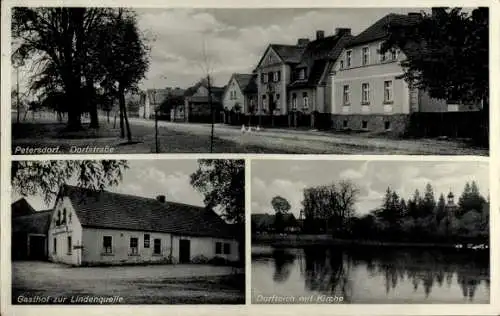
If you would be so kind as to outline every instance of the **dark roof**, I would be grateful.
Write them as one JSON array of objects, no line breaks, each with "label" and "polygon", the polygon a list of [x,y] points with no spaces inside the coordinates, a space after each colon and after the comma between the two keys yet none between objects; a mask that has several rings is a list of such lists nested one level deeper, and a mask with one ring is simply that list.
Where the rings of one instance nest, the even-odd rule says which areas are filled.
[{"label": "dark roof", "polygon": [[392,13],[387,15],[380,19],[372,25],[351,40],[345,47],[351,47],[363,44],[374,41],[379,40],[385,39],[388,35],[388,26],[396,24],[403,25],[410,25],[415,24],[423,18],[419,15],[408,15],[396,14]]},{"label": "dark roof", "polygon": [[36,212],[34,208],[29,204],[25,198],[22,198],[17,201],[11,204],[11,216],[12,218],[22,216],[28,215],[32,214]]},{"label": "dark roof", "polygon": [[82,226],[105,228],[161,232],[195,236],[205,236],[227,238],[232,238],[234,235],[227,223],[220,218],[213,210],[202,207],[179,203],[169,202],[162,203],[155,199],[102,191],[98,191],[65,185],[62,190],[64,196],[68,196]]},{"label": "dark roof", "polygon": [[307,70],[306,79],[302,80],[296,80],[289,85],[290,88],[297,88],[309,86],[314,86],[320,83],[321,77],[330,61],[333,62],[339,57],[344,47],[353,37],[349,34],[340,34],[326,37],[310,42],[307,46],[302,56],[300,64],[297,65],[297,68],[305,67]]},{"label": "dark roof", "polygon": [[301,47],[294,45],[293,45],[271,44],[270,46],[280,57],[285,63],[299,63],[301,59],[302,53],[304,52],[305,48],[306,47]]},{"label": "dark roof", "polygon": [[150,100],[150,103],[153,104],[159,105],[170,96],[177,97],[183,97],[186,92],[186,90],[179,88],[172,88],[168,87],[164,89],[150,89],[146,90],[146,94],[147,93]]},{"label": "dark roof", "polygon": [[50,221],[52,210],[45,210],[43,211],[35,212],[31,215],[19,216],[15,218],[12,218],[12,232],[17,233],[22,232],[36,234],[47,234],[50,225]]},{"label": "dark roof", "polygon": [[257,92],[256,75],[254,74],[233,74],[233,76],[238,84],[242,92],[250,93],[254,92]]}]

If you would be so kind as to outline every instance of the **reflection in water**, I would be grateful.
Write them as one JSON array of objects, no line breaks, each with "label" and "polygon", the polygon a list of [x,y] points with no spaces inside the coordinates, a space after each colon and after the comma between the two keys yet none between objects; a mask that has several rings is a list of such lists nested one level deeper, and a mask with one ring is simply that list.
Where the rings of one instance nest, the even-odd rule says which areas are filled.
[{"label": "reflection in water", "polygon": [[[412,301],[438,302],[439,300],[429,298],[433,291],[437,291],[437,298],[446,294],[442,293],[455,293],[451,299],[448,295],[445,299],[463,302],[474,302],[478,287],[484,284],[480,300],[489,302],[489,253],[462,253],[450,250],[392,249],[381,249],[361,248],[356,250],[337,248],[315,247],[307,247],[302,249],[274,249],[270,258],[274,263],[273,282],[286,285],[290,289],[289,283],[301,279],[304,285],[302,290],[298,285],[295,295],[308,295],[312,293],[329,295],[342,296],[345,302],[351,302],[354,297],[358,301],[362,301],[365,295],[368,302],[371,294],[380,295],[383,291],[388,301],[394,298]],[[294,269],[298,269],[299,276],[290,277]],[[409,285],[409,291],[402,291],[401,285]],[[258,291],[259,280],[254,285]],[[259,277],[264,277],[257,270]],[[293,277],[293,281],[288,280]]]}]

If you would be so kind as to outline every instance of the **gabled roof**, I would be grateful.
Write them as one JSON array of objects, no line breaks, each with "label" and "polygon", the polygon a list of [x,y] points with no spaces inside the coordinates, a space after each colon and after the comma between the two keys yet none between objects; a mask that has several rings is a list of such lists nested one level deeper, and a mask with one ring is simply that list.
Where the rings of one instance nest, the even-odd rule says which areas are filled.
[{"label": "gabled roof", "polygon": [[162,203],[155,199],[103,191],[98,191],[65,185],[60,194],[69,198],[82,226],[113,229],[133,230],[172,233],[177,234],[195,236],[205,236],[227,238],[233,237],[230,227],[212,210],[197,206],[172,202]]},{"label": "gabled roof", "polygon": [[244,92],[257,92],[257,86],[255,81],[257,76],[254,74],[233,74],[234,77],[241,90]]},{"label": "gabled roof", "polygon": [[36,212],[35,210],[29,203],[25,198],[22,198],[17,201],[11,204],[11,216],[12,218],[22,216],[33,214]]},{"label": "gabled roof", "polygon": [[167,87],[169,88],[161,89],[150,89],[146,90],[146,92],[150,101],[150,104],[154,104],[159,105],[169,97],[170,95],[176,97],[181,97],[185,95],[186,90],[179,88],[173,88]]},{"label": "gabled roof", "polygon": [[304,52],[305,48],[306,47],[301,47],[294,45],[270,44],[272,45],[270,45],[273,49],[285,63],[299,63],[301,59],[302,53]]},{"label": "gabled roof", "polygon": [[52,210],[46,210],[42,211],[36,212],[30,215],[20,216],[12,218],[12,232],[15,233],[20,233],[20,232],[36,234],[47,234],[50,225],[50,221]]},{"label": "gabled roof", "polygon": [[302,80],[296,80],[289,85],[290,88],[299,88],[309,86],[314,86],[319,84],[326,67],[328,66],[330,61],[335,62],[340,55],[345,46],[353,37],[349,34],[340,33],[340,34],[326,37],[311,42],[310,41],[302,55],[301,62],[297,65],[297,69],[302,67],[307,68],[308,72],[306,75],[306,79]]},{"label": "gabled roof", "polygon": [[388,29],[389,25],[397,24],[402,25],[410,25],[418,23],[422,17],[417,14],[411,14],[407,15],[397,14],[392,13],[387,15],[380,19],[372,25],[351,40],[345,47],[351,47],[379,40],[385,39],[388,35]]}]

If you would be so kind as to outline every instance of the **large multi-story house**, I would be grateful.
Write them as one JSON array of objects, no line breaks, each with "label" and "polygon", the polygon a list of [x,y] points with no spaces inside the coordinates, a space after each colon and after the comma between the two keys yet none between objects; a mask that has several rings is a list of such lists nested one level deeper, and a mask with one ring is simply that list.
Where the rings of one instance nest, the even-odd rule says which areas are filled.
[{"label": "large multi-story house", "polygon": [[334,83],[331,95],[331,108],[333,128],[337,130],[362,130],[378,132],[389,132],[400,134],[404,132],[409,121],[409,114],[416,112],[440,112],[472,110],[468,107],[459,107],[455,104],[450,104],[445,100],[432,99],[424,89],[411,88],[401,77],[404,72],[400,62],[406,59],[404,48],[393,48],[384,54],[380,54],[382,45],[389,35],[388,26],[396,24],[410,26],[417,23],[421,18],[420,13],[410,13],[406,15],[398,14],[388,14],[376,22],[351,40],[345,47],[337,61],[331,74]]},{"label": "large multi-story house", "polygon": [[256,84],[257,75],[253,74],[240,74],[235,73],[231,77],[225,89],[223,96],[223,105],[225,113],[228,117],[225,121],[231,123],[229,113],[239,113],[251,115],[256,111],[257,107],[257,82]]},{"label": "large multi-story house", "polygon": [[342,50],[343,46],[351,39],[350,29],[342,28],[337,28],[335,34],[325,37],[325,32],[321,30],[316,31],[316,38],[312,41],[306,38],[299,38],[296,45],[283,45],[273,44],[269,45],[254,71],[257,75],[258,105],[257,113],[259,117],[263,115],[270,116],[286,116],[287,126],[297,126],[297,118],[306,116],[308,120],[307,125],[315,126],[315,117],[320,113],[328,113],[329,107],[329,97],[327,87],[329,78],[328,74]]}]

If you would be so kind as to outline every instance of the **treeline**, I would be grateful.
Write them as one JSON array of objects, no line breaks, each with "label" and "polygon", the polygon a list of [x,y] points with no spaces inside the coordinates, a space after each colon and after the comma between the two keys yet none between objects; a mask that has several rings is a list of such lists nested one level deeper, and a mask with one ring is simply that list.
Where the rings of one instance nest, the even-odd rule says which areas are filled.
[{"label": "treeline", "polygon": [[477,185],[474,181],[466,184],[457,204],[454,203],[454,196],[452,192],[446,197],[442,194],[436,199],[431,184],[426,185],[423,195],[417,189],[411,198],[406,201],[395,192],[388,187],[381,207],[364,216],[354,219],[350,228],[350,233],[358,238],[391,241],[446,242],[488,242],[489,234],[489,202],[480,193]]},{"label": "treeline", "polygon": [[489,237],[489,201],[481,195],[476,182],[466,183],[463,192],[455,205],[453,192],[446,197],[442,194],[436,199],[432,185],[428,183],[421,194],[418,188],[410,199],[406,200],[389,187],[386,192],[380,207],[363,216],[355,216],[355,205],[358,200],[359,191],[353,183],[345,181],[334,184],[312,187],[304,189],[303,208],[303,220],[302,232],[310,234],[332,234],[335,238],[366,239],[383,241],[416,242],[487,242]]}]

